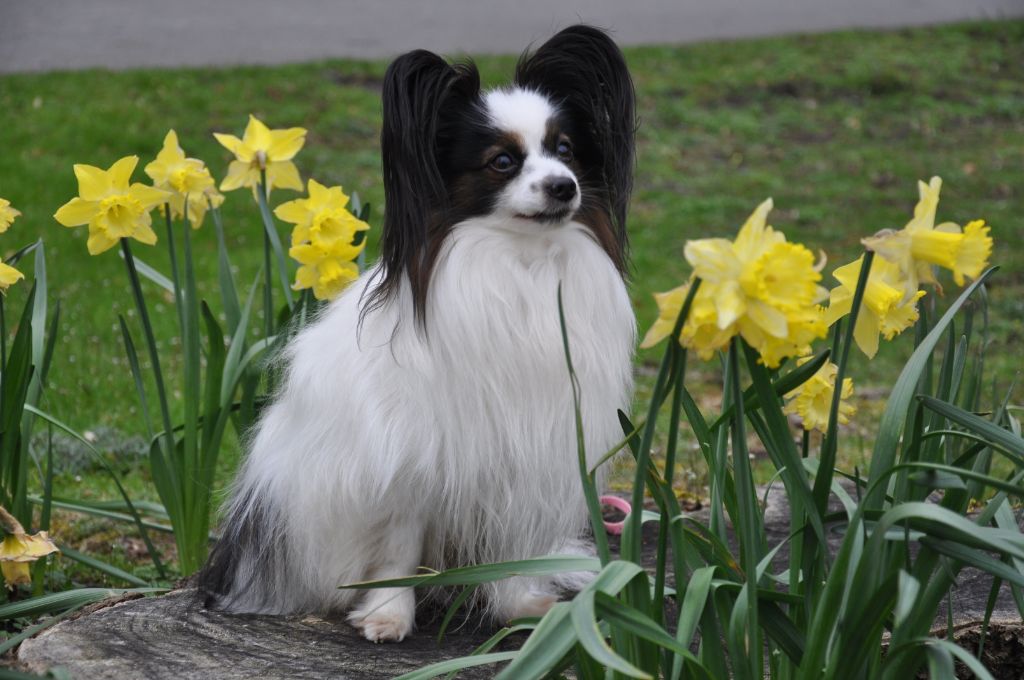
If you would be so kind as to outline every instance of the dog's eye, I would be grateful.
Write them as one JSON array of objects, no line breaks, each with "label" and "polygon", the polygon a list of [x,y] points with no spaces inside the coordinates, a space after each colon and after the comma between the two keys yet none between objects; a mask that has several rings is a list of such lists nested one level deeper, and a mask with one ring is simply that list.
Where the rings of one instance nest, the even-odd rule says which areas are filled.
[{"label": "dog's eye", "polygon": [[573,153],[571,145],[567,142],[563,141],[558,143],[556,150],[557,157],[564,162],[570,162],[573,158]]},{"label": "dog's eye", "polygon": [[500,153],[490,160],[489,166],[493,169],[499,172],[506,173],[512,171],[516,166],[515,160],[507,153]]}]

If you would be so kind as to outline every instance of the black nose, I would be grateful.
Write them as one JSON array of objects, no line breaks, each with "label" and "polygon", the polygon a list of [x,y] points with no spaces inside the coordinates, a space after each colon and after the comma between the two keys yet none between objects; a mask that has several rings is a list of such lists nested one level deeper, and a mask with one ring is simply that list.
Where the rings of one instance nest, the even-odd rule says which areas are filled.
[{"label": "black nose", "polygon": [[568,202],[574,198],[577,190],[575,181],[571,178],[562,176],[563,177],[549,177],[544,180],[543,187],[548,196],[554,199],[564,202]]}]

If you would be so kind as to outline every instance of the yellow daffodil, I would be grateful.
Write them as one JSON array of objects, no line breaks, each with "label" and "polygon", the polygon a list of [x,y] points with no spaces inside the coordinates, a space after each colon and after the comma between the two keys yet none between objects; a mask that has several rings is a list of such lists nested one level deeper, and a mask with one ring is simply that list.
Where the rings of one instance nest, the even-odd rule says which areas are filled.
[{"label": "yellow daffodil", "polygon": [[[743,225],[734,241],[720,238],[691,241],[686,244],[685,255],[701,282],[680,339],[685,346],[695,349],[702,358],[709,358],[716,351],[724,348],[732,337],[739,334],[760,353],[762,361],[770,367],[776,367],[784,357],[808,352],[811,340],[825,335],[826,330],[817,303],[827,294],[818,284],[821,278],[811,252],[802,245],[787,242],[784,235],[765,223],[773,202],[769,198],[759,206]],[[660,309],[659,320],[644,339],[643,347],[649,347],[669,334],[687,292],[685,286],[656,297]]]},{"label": "yellow daffodil", "polygon": [[[655,346],[672,333],[685,299],[689,291],[690,284],[685,284],[666,292],[653,294],[659,311],[659,315],[655,322],[648,330],[641,344],[641,348],[647,348]],[[690,318],[692,319],[694,315],[693,307],[691,307]]]},{"label": "yellow daffodil", "polygon": [[138,183],[129,185],[131,175],[138,162],[138,156],[128,156],[117,161],[107,170],[88,165],[76,164],[73,168],[79,183],[79,196],[72,199],[59,209],[54,216],[57,221],[68,228],[89,224],[88,251],[93,255],[101,253],[116,245],[121,238],[133,238],[148,245],[155,245],[157,238],[151,227],[150,211],[156,206],[169,200],[171,193]]},{"label": "yellow daffodil", "polygon": [[[340,186],[326,187],[313,179],[308,180],[308,197],[287,202],[277,207],[273,213],[281,220],[295,225],[292,235],[292,244],[296,246],[306,242],[329,248],[339,245],[351,245],[357,232],[369,229],[369,225],[356,217],[346,209],[349,199]],[[362,246],[350,246],[356,250],[347,259],[354,259],[362,249]]]},{"label": "yellow daffodil", "polygon": [[57,547],[44,531],[33,535],[27,535],[20,523],[4,509],[0,507],[0,521],[6,534],[0,545],[0,571],[8,588],[13,589],[17,584],[31,584],[30,564],[41,557],[59,551]]},{"label": "yellow daffodil", "polygon": [[[898,266],[882,258],[876,257],[873,262],[854,330],[854,338],[858,346],[869,358],[873,358],[878,350],[880,333],[889,341],[918,320],[917,300],[925,295],[925,291],[916,291],[908,301],[904,301],[905,280]],[[825,321],[828,326],[851,312],[852,301],[863,262],[863,256],[857,260],[836,269],[832,275],[841,283],[830,292],[829,306],[825,311]]]},{"label": "yellow daffodil", "polygon": [[154,161],[147,165],[144,171],[153,181],[156,188],[170,192],[169,202],[173,218],[181,218],[185,213],[185,204],[188,203],[188,218],[194,229],[198,229],[202,223],[210,202],[215,207],[223,203],[224,198],[214,187],[214,180],[201,160],[186,157],[180,145],[175,131],[171,129],[166,136],[161,150]]},{"label": "yellow daffodil", "polygon": [[[808,431],[816,429],[825,433],[828,427],[831,404],[833,398],[838,367],[833,363],[827,362],[805,383],[786,396],[788,402],[784,409],[785,413],[799,415],[802,419],[803,428]],[[851,378],[844,378],[842,386],[838,419],[841,424],[847,424],[856,411],[856,407],[846,401],[853,395],[853,383]],[[809,358],[798,360],[798,365],[805,363]]]},{"label": "yellow daffodil", "polygon": [[249,122],[241,139],[229,134],[213,133],[220,144],[235,154],[236,160],[231,162],[227,175],[220,185],[221,191],[229,191],[245,186],[253,187],[254,195],[261,180],[261,171],[266,171],[267,193],[276,187],[302,191],[302,184],[296,166],[290,161],[304,145],[306,132],[305,128],[271,129],[250,114]]},{"label": "yellow daffodil", "polygon": [[359,276],[358,266],[347,257],[351,251],[352,245],[341,244],[327,248],[309,243],[292,246],[289,250],[289,255],[300,263],[293,289],[298,290],[312,288],[314,296],[321,300],[332,300]]},{"label": "yellow daffodil", "polygon": [[315,297],[322,300],[333,299],[360,274],[357,266],[353,261],[365,247],[365,238],[360,238],[356,244],[357,233],[368,229],[369,225],[355,217],[346,208],[349,199],[339,186],[327,187],[310,178],[308,185],[308,197],[287,202],[277,207],[274,214],[281,220],[294,224],[289,254],[301,264],[293,288],[297,290],[312,288]]},{"label": "yellow daffodil", "polygon": [[23,274],[15,268],[5,263],[0,262],[0,293],[5,293],[9,287],[18,281],[24,278]]},{"label": "yellow daffodil", "polygon": [[976,278],[986,266],[992,250],[992,240],[989,234],[990,228],[981,220],[970,222],[965,229],[951,222],[935,225],[935,215],[942,183],[940,177],[933,177],[928,185],[919,181],[919,201],[914,208],[914,217],[901,231],[883,230],[874,236],[863,240],[864,245],[886,259],[898,265],[905,282],[903,301],[907,302],[915,295],[921,283],[931,283],[941,290],[932,270],[934,264],[952,271],[956,285],[964,285],[965,277]]},{"label": "yellow daffodil", "polygon": [[0,198],[0,233],[6,232],[16,218],[22,214],[19,211],[13,208],[8,200]]}]

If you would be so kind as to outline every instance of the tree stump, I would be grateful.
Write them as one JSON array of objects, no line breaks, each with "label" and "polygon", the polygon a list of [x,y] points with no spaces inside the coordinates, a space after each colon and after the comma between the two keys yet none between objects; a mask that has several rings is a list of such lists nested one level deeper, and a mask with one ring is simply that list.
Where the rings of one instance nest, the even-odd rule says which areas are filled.
[{"label": "tree stump", "polygon": [[[199,605],[191,588],[164,595],[121,602],[58,625],[22,644],[18,659],[36,673],[61,666],[75,677],[90,680],[140,678],[193,680],[268,678],[389,679],[431,663],[470,653],[489,636],[490,631],[460,629],[447,635],[440,646],[436,639],[436,624],[417,631],[413,636],[398,644],[375,644],[366,640],[341,617],[232,615],[206,610]],[[460,678],[492,678],[493,668],[468,669]]]},{"label": "tree stump", "polygon": [[[60,623],[22,644],[17,658],[27,669],[38,672],[62,666],[74,677],[92,680],[122,680],[144,677],[156,680],[228,678],[316,678],[387,679],[438,661],[469,654],[493,633],[472,621],[449,630],[441,644],[436,641],[440,617],[427,612],[413,636],[400,643],[376,645],[365,640],[340,617],[232,615],[202,609],[188,588],[157,597],[120,601]],[[1008,588],[1004,583],[997,600],[995,614],[985,642],[983,661],[996,678],[1024,678],[1024,628]],[[955,640],[975,653],[992,579],[974,569],[962,570],[952,597]],[[788,536],[789,510],[784,494],[774,489],[768,495],[764,520],[771,545]],[[644,525],[644,564],[654,565],[657,540],[657,523]],[[459,678],[491,678],[495,668],[482,666],[461,672]],[[524,635],[509,637],[498,650],[516,649],[522,642]],[[936,631],[946,630],[946,616],[943,610],[936,621]],[[834,551],[843,537],[835,532],[829,538]],[[706,522],[706,512],[693,513]]]}]

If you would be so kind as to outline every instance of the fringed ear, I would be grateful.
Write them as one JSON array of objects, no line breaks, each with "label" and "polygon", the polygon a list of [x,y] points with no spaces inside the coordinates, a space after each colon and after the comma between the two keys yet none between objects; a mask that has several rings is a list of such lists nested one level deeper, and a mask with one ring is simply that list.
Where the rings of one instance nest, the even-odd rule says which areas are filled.
[{"label": "fringed ear", "polygon": [[438,156],[438,134],[445,125],[446,112],[479,95],[479,74],[471,64],[450,65],[442,58],[428,51],[417,50],[398,57],[388,68],[383,83],[383,125],[381,139],[385,208],[381,247],[382,274],[367,301],[364,312],[382,305],[399,291],[403,276],[407,274],[410,282],[417,319],[424,321],[426,293],[432,261],[429,252],[439,226],[439,216],[444,213],[447,196]]},{"label": "fringed ear", "polygon": [[516,85],[538,90],[563,107],[573,116],[588,122],[591,139],[587,141],[596,148],[610,215],[614,223],[615,235],[624,256],[626,248],[626,217],[633,179],[636,120],[634,86],[621,51],[604,31],[585,25],[577,25],[561,30],[532,54],[523,53],[516,68]]}]

